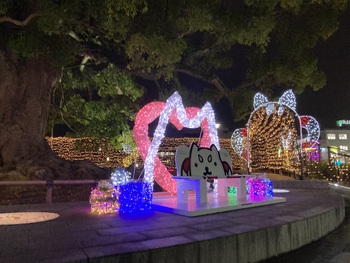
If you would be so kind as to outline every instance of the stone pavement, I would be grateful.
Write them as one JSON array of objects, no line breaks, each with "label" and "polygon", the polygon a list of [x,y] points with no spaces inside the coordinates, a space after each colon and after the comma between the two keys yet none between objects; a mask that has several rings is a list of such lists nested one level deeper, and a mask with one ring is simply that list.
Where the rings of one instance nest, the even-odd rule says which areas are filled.
[{"label": "stone pavement", "polygon": [[346,217],[344,221],[341,226],[331,233],[325,237],[321,239],[303,247],[297,250],[275,258],[265,261],[265,263],[293,263],[297,261],[299,263],[350,263],[350,208],[346,208]]},{"label": "stone pavement", "polygon": [[286,203],[196,217],[187,217],[154,211],[149,215],[141,217],[122,217],[116,214],[112,215],[99,216],[91,214],[88,202],[26,205],[0,206],[0,212],[37,211],[54,212],[60,214],[59,218],[46,222],[21,225],[0,226],[0,262],[70,262],[74,261],[87,262],[221,262],[258,262],[293,250],[319,239],[332,231],[343,221],[345,214],[343,199],[340,195],[327,189],[293,189],[288,193],[278,195],[288,198]]},{"label": "stone pavement", "polygon": [[299,263],[350,263],[350,187],[337,186],[332,184],[330,188],[334,191],[342,195],[345,201],[346,211],[346,216],[344,221],[341,226],[331,233],[325,237],[301,248],[292,252],[267,260],[265,263],[294,263],[297,258]]}]

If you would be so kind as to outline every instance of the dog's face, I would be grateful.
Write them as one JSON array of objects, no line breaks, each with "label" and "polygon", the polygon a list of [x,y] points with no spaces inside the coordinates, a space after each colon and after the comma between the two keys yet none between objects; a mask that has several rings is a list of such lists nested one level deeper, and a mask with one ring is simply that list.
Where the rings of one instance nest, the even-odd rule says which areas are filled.
[{"label": "dog's face", "polygon": [[192,176],[209,176],[222,175],[224,174],[224,170],[220,156],[219,152],[214,144],[209,148],[199,148],[196,144],[192,144],[190,151],[190,170]]}]

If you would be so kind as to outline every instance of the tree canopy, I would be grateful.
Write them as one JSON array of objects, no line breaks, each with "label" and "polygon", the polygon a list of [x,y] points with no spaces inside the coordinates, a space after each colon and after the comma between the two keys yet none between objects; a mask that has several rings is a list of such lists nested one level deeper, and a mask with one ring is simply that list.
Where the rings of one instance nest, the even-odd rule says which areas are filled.
[{"label": "tree canopy", "polygon": [[[122,132],[132,119],[147,89],[142,80],[152,81],[158,88],[158,92],[164,96],[175,89],[185,90],[192,87],[184,87],[182,79],[189,77],[200,80],[203,85],[195,98],[198,103],[207,100],[214,103],[223,98],[228,100],[235,120],[242,120],[250,110],[251,100],[257,90],[271,95],[275,89],[285,86],[299,93],[307,87],[317,90],[326,84],[326,74],[319,69],[314,50],[319,41],[326,41],[338,28],[338,17],[347,7],[347,0],[272,0],[268,1],[252,0],[231,1],[181,0],[176,1],[164,0],[26,0],[2,0],[0,4],[0,51],[13,54],[25,60],[48,56],[62,76],[56,84],[51,97],[52,106],[51,117],[52,123],[64,123],[80,135],[112,136],[113,132]],[[223,75],[223,70],[230,70],[231,76]]]}]

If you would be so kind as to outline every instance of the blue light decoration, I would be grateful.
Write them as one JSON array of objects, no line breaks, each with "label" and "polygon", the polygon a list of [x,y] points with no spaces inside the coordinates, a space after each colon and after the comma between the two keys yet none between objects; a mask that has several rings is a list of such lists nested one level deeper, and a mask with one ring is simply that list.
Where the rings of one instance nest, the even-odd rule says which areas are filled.
[{"label": "blue light decoration", "polygon": [[136,214],[146,212],[151,210],[151,206],[153,194],[153,188],[151,183],[143,181],[131,181],[126,183],[119,186],[119,200],[118,198],[120,204],[119,211],[120,214]]},{"label": "blue light decoration", "polygon": [[273,191],[273,184],[267,177],[261,178],[262,177],[258,177],[254,178],[247,178],[247,191],[250,196],[255,197],[257,196],[262,197],[272,197],[274,196]]}]

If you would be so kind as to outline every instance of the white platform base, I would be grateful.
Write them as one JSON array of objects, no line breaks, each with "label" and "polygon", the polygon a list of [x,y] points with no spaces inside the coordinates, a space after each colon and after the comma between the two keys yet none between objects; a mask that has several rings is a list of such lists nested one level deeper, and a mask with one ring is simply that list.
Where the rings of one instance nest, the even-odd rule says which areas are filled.
[{"label": "white platform base", "polygon": [[153,197],[152,204],[152,209],[159,211],[177,214],[191,217],[196,216],[211,214],[229,211],[242,209],[274,204],[286,202],[286,198],[282,197],[256,197],[253,199],[247,195],[247,199],[238,199],[235,197],[229,197],[219,196],[214,193],[208,193],[207,198],[208,198],[208,202],[204,204],[197,204],[196,199],[194,194],[188,194],[188,202],[182,202],[178,200],[177,196],[172,196],[165,194],[157,194],[155,193]]}]

